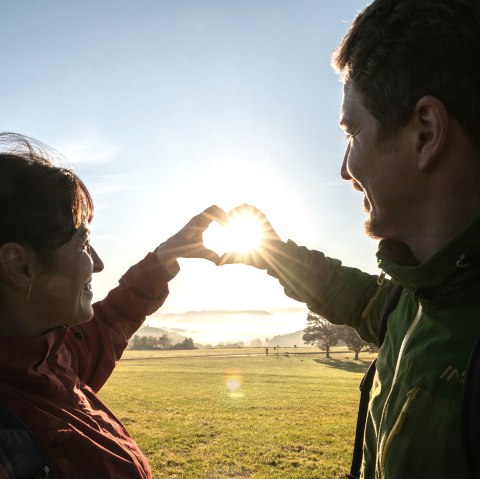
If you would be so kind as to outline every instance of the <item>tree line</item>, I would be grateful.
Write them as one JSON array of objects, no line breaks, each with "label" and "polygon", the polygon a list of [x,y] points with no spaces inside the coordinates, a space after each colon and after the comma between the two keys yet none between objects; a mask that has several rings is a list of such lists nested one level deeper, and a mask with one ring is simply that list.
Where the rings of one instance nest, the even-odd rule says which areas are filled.
[{"label": "tree line", "polygon": [[[368,343],[361,339],[355,330],[349,326],[332,324],[322,317],[312,312],[309,312],[307,318],[308,325],[304,330],[302,338],[303,342],[317,347],[326,353],[326,357],[330,359],[331,348],[337,345],[342,340],[348,349],[354,353],[356,361],[358,360],[360,352],[365,351],[373,352],[379,350],[372,344]],[[192,338],[185,338],[180,342],[174,344],[171,338],[165,333],[160,336],[148,335],[134,335],[129,344],[129,349],[140,350],[153,350],[157,349],[168,350],[188,350],[197,349]],[[228,347],[244,347],[243,342],[232,344],[226,344],[222,343],[217,346]],[[255,341],[260,344],[249,344],[251,347],[256,346],[263,346],[266,344],[259,338],[252,341],[251,343]]]},{"label": "tree line", "polygon": [[358,360],[360,352],[365,351],[373,352],[379,350],[375,345],[365,342],[357,333],[354,328],[348,326],[332,324],[322,317],[310,311],[307,317],[308,326],[304,329],[304,333],[302,338],[305,343],[319,347],[321,350],[326,352],[326,357],[330,358],[331,348],[339,343],[339,341],[343,341],[349,350],[355,354],[355,359]]},{"label": "tree line", "polygon": [[129,349],[142,350],[152,350],[156,349],[171,350],[186,350],[197,349],[192,338],[186,338],[182,341],[174,344],[171,339],[166,333],[160,336],[148,336],[134,335],[129,344]]}]

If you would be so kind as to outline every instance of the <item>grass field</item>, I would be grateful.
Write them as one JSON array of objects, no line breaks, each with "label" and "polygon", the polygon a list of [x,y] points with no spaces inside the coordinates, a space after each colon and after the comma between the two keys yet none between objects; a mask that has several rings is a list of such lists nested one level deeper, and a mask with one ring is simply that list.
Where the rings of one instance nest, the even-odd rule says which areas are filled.
[{"label": "grass field", "polygon": [[156,479],[339,479],[348,472],[358,400],[358,384],[367,365],[366,355],[359,361],[352,361],[352,354],[338,353],[330,361],[319,355],[313,357],[302,350],[292,355],[281,349],[280,354],[254,355],[259,351],[230,350],[230,354],[253,354],[242,356],[229,356],[226,350],[219,356],[219,350],[201,350],[184,353],[176,350],[176,357],[168,357],[168,352],[127,351],[110,379],[101,391],[101,396],[126,427],[148,457]]}]

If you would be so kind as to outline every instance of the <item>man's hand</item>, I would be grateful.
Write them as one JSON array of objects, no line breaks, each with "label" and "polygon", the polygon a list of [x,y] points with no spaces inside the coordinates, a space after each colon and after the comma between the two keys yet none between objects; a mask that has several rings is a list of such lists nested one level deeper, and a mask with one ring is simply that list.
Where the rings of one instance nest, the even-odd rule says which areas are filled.
[{"label": "man's hand", "polygon": [[178,266],[175,260],[178,258],[203,258],[218,264],[220,260],[218,254],[213,251],[206,248],[203,243],[203,233],[213,221],[217,221],[222,224],[227,220],[228,216],[222,209],[215,205],[213,205],[194,217],[179,231],[159,246],[156,248],[155,252],[160,262],[165,265],[172,274],[178,273]]},{"label": "man's hand", "polygon": [[262,211],[251,205],[243,204],[231,210],[228,215],[231,216],[246,214],[250,215],[261,224],[262,232],[262,237],[259,246],[252,250],[247,252],[226,252],[221,256],[218,265],[238,263],[246,264],[261,269],[267,269],[268,266],[273,266],[276,262],[274,258],[277,247],[281,240]]}]

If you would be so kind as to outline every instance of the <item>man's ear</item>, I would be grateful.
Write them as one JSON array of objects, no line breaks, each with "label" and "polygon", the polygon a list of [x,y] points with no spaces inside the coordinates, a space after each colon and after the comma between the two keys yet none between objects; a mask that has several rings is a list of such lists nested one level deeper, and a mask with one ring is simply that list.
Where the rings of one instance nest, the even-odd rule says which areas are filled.
[{"label": "man's ear", "polygon": [[30,283],[34,280],[35,275],[34,258],[33,252],[24,246],[14,242],[4,243],[0,248],[0,272],[5,281],[14,286],[21,289],[26,289]]},{"label": "man's ear", "polygon": [[430,168],[434,165],[444,149],[447,138],[449,126],[449,117],[446,109],[442,102],[435,97],[431,96],[424,96],[417,102],[414,113],[416,122],[417,131],[416,135],[418,160],[417,161],[419,170],[424,171]]}]

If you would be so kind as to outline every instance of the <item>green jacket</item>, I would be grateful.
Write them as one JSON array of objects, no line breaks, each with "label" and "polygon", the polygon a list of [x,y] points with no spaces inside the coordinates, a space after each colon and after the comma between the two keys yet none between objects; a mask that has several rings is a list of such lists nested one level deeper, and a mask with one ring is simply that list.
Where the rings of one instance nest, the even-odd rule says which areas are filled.
[{"label": "green jacket", "polygon": [[275,262],[268,269],[269,274],[279,279],[288,295],[307,304],[310,310],[334,323],[352,325],[364,340],[378,344],[378,334],[381,312],[387,296],[395,282],[402,283],[404,289],[397,307],[389,317],[387,334],[378,354],[377,370],[371,394],[364,443],[363,478],[368,479],[445,479],[473,477],[469,469],[461,434],[461,399],[464,374],[471,349],[480,332],[480,216],[448,244],[424,263],[418,264],[406,246],[392,241],[381,241],[377,255],[380,268],[392,278],[378,285],[379,277],[343,266],[340,261],[328,258],[318,251],[311,251],[292,242],[279,244]]}]

